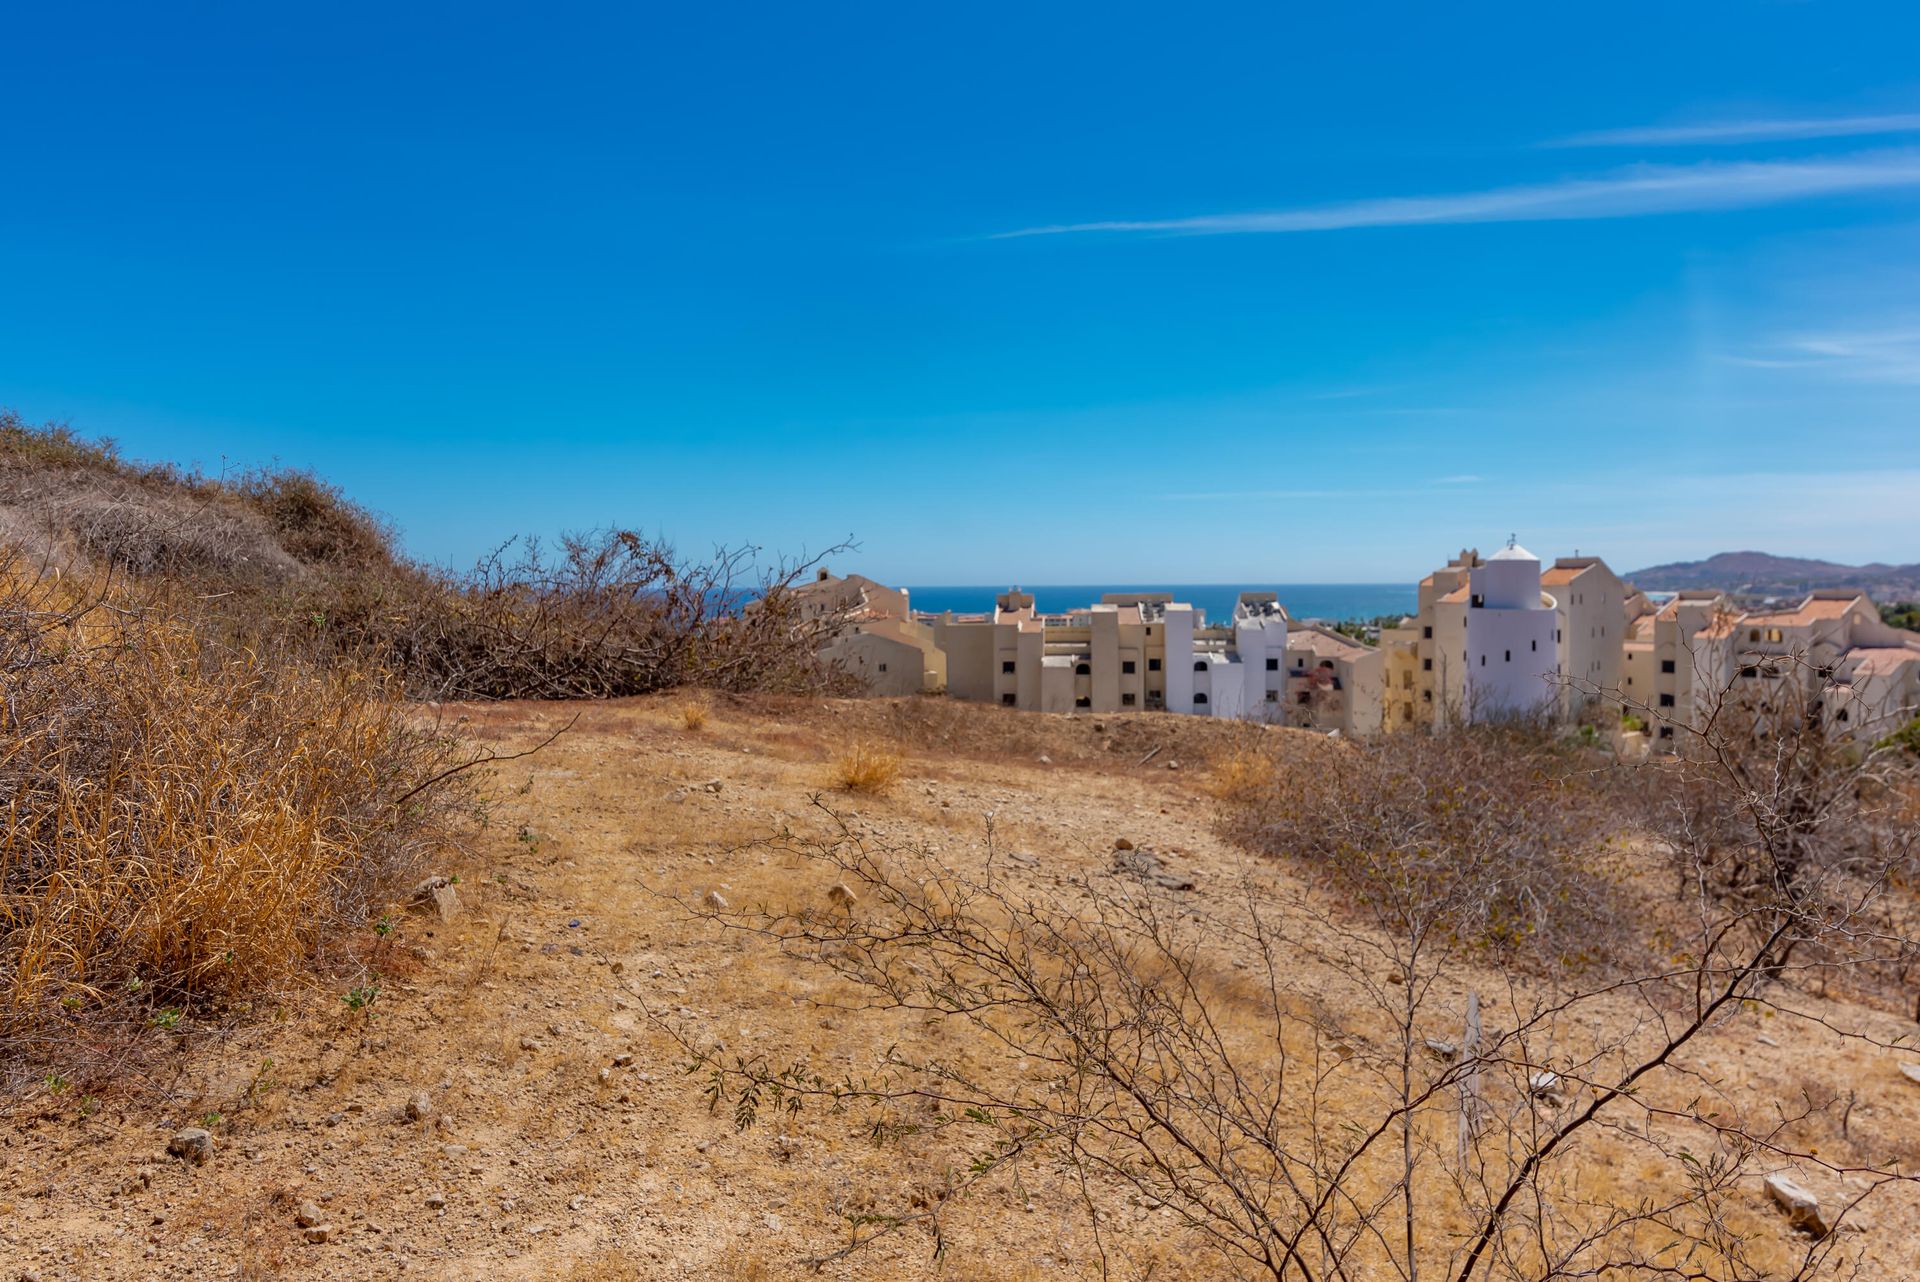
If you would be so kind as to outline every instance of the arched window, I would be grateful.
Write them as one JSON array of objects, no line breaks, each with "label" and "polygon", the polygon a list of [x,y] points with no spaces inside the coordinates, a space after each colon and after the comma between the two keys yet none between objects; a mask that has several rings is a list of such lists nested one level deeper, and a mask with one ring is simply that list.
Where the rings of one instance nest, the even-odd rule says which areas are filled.
[{"label": "arched window", "polygon": [[1208,695],[1204,692],[1197,692],[1193,698],[1193,702],[1197,705],[1205,705],[1209,702]]},{"label": "arched window", "polygon": [[1207,670],[1208,664],[1203,660],[1194,662],[1193,669],[1196,672],[1203,672]]},{"label": "arched window", "polygon": [[1091,674],[1091,669],[1089,663],[1082,662],[1077,664],[1075,668],[1076,675],[1086,676]]}]

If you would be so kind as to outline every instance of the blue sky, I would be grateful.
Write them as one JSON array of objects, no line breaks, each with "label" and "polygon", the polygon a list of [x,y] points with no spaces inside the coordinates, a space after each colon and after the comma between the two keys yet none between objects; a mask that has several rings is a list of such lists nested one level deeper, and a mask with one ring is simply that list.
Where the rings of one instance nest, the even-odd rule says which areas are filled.
[{"label": "blue sky", "polygon": [[1681,5],[953,6],[15,5],[1,21],[0,405],[119,439],[128,453],[222,467],[275,462],[316,469],[395,521],[416,554],[464,563],[506,534],[623,524],[666,535],[688,550],[745,542],[794,553],[857,535],[855,567],[906,583],[1399,580],[1513,531],[1538,552],[1599,551],[1621,568],[1739,548],[1848,559],[1920,560],[1920,14],[1909,3],[1698,3]]}]

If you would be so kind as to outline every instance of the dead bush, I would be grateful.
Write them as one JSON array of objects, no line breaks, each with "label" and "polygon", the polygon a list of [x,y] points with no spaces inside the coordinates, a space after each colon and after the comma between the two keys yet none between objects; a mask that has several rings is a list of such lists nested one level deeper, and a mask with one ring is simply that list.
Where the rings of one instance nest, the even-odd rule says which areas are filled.
[{"label": "dead bush", "polygon": [[416,723],[380,674],[339,664],[327,668],[212,641],[194,621],[137,596],[30,570],[16,559],[0,561],[0,1039],[14,1066],[60,1057],[70,1076],[82,1046],[106,1053],[101,1038],[83,1034],[109,1025],[179,1027],[181,1019],[247,1001],[339,951],[416,876],[427,853],[448,836],[463,802],[452,778],[428,783],[456,762],[453,742]]},{"label": "dead bush", "polygon": [[1517,728],[1463,727],[1435,734],[1400,734],[1346,746],[1306,768],[1263,771],[1250,759],[1231,759],[1234,787],[1224,793],[1228,833],[1250,848],[1302,861],[1323,875],[1351,904],[1400,924],[1425,921],[1463,943],[1565,965],[1601,961],[1631,938],[1611,886],[1596,869],[1614,824],[1599,792],[1588,787],[1567,751],[1548,737]]},{"label": "dead bush", "polygon": [[900,778],[903,761],[898,754],[867,742],[857,742],[848,746],[837,755],[832,764],[832,778],[836,787],[849,792],[882,795],[890,791]]}]

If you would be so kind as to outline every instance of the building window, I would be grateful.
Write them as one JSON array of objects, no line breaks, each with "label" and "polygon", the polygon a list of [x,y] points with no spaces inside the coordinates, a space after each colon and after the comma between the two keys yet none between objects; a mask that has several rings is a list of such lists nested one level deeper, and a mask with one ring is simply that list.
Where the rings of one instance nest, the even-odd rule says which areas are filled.
[{"label": "building window", "polygon": [[1204,660],[1194,662],[1193,669],[1196,672],[1205,672],[1208,666]]},{"label": "building window", "polygon": [[1661,672],[1664,674],[1674,674],[1676,671],[1676,661],[1671,659],[1661,661]]},{"label": "building window", "polygon": [[1487,656],[1483,654],[1481,660],[1481,666],[1486,666],[1487,660]]},{"label": "building window", "polygon": [[1504,661],[1511,663],[1511,650],[1509,649],[1504,652]]},{"label": "building window", "polygon": [[1016,700],[1015,694],[1011,693],[1004,693],[1001,697],[1001,702],[1005,705],[1011,706],[1015,704]]},{"label": "building window", "polygon": [[1432,703],[1432,690],[1426,690],[1422,692],[1423,702]]},{"label": "building window", "polygon": [[1148,658],[1148,670],[1151,672],[1156,672],[1161,670],[1162,663],[1159,658]]},{"label": "building window", "polygon": [[1076,699],[1075,706],[1078,709],[1086,709],[1091,707],[1091,702],[1090,697],[1083,696]]},{"label": "building window", "polygon": [[1659,706],[1665,708],[1675,707],[1675,696],[1670,693],[1661,693],[1659,696]]},{"label": "building window", "polygon": [[1670,726],[1663,726],[1659,728],[1659,738],[1665,740],[1669,740],[1673,738],[1673,728]]},{"label": "building window", "polygon": [[1842,708],[1837,714],[1836,720],[1843,723],[1850,721],[1850,709]]},{"label": "building window", "polygon": [[1279,671],[1279,659],[1276,657],[1268,657],[1265,662],[1265,667],[1267,671]]},{"label": "building window", "polygon": [[1423,639],[1431,639],[1433,635],[1432,627],[1429,625],[1423,627]]},{"label": "building window", "polygon": [[1423,671],[1433,671],[1433,660],[1430,658],[1426,658],[1422,660]]},{"label": "building window", "polygon": [[1311,693],[1308,691],[1299,691],[1296,696],[1296,703],[1299,705],[1309,705],[1311,701]]},{"label": "building window", "polygon": [[1134,674],[1137,670],[1137,665],[1135,660],[1123,660],[1122,665],[1122,674]]},{"label": "building window", "polygon": [[1269,689],[1266,693],[1266,701],[1271,702],[1277,702],[1278,691]]},{"label": "building window", "polygon": [[1749,642],[1758,642],[1760,639],[1760,633],[1759,629],[1750,629],[1749,634]]},{"label": "building window", "polygon": [[1530,650],[1537,653],[1537,639],[1532,639],[1530,642]]},{"label": "building window", "polygon": [[1744,678],[1754,678],[1759,675],[1757,667],[1752,665],[1742,665],[1739,670],[1739,675]]},{"label": "building window", "polygon": [[1195,705],[1205,705],[1209,703],[1208,696],[1205,692],[1198,692],[1193,697],[1193,701]]},{"label": "building window", "polygon": [[1472,594],[1469,605],[1473,608],[1483,608],[1484,604],[1483,594]]},{"label": "building window", "polygon": [[1016,670],[1016,665],[1014,661],[1002,661],[1001,672],[1004,674],[1013,674]]},{"label": "building window", "polygon": [[1077,663],[1074,670],[1076,675],[1083,676],[1091,675],[1091,668],[1089,663]]},{"label": "building window", "polygon": [[1766,634],[1766,638],[1769,643],[1780,643],[1783,639],[1783,633],[1781,629],[1777,628],[1768,628]]},{"label": "building window", "polygon": [[1134,692],[1123,692],[1121,699],[1123,706],[1131,707],[1135,705],[1136,699]]}]

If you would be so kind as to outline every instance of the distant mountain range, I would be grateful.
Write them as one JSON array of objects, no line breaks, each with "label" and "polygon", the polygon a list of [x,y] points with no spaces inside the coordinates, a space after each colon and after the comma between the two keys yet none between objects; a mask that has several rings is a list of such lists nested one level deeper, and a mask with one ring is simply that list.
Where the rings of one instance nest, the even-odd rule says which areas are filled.
[{"label": "distant mountain range", "polygon": [[1788,597],[1823,588],[1860,588],[1880,603],[1920,600],[1920,564],[1896,565],[1878,563],[1856,566],[1811,559],[1778,556],[1751,551],[1721,553],[1701,561],[1668,563],[1639,570],[1625,576],[1643,590],[1718,589],[1745,596]]}]

